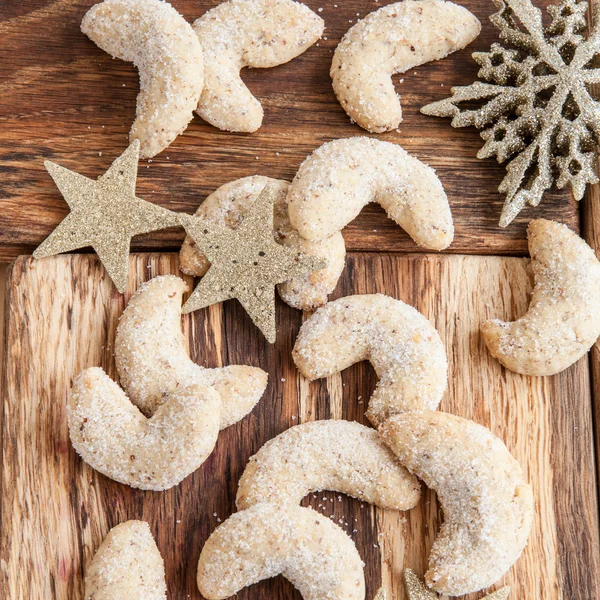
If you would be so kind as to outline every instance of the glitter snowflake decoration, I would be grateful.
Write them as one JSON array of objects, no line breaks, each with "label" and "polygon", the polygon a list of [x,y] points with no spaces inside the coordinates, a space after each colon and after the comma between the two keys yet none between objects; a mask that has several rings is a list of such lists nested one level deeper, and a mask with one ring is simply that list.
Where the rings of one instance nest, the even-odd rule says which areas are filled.
[{"label": "glitter snowflake decoration", "polygon": [[473,57],[481,68],[478,75],[482,80],[465,87],[454,87],[450,98],[427,105],[421,110],[424,114],[452,118],[452,127],[474,126],[480,129],[485,144],[478,153],[478,158],[496,157],[499,163],[508,162],[506,175],[498,189],[507,195],[500,220],[501,227],[507,226],[527,204],[537,206],[542,199],[544,192],[552,187],[563,188],[570,183],[575,198],[581,201],[587,184],[599,182],[594,169],[596,143],[600,142],[600,106],[590,87],[600,82],[600,68],[595,68],[594,59],[600,55],[600,28],[594,27],[587,39],[582,35],[587,28],[586,14],[588,3],[584,1],[567,0],[548,8],[552,23],[544,31],[541,11],[526,0],[493,0],[500,11],[491,16],[491,20],[500,31],[500,38],[508,47],[494,42],[489,52],[474,53]]}]

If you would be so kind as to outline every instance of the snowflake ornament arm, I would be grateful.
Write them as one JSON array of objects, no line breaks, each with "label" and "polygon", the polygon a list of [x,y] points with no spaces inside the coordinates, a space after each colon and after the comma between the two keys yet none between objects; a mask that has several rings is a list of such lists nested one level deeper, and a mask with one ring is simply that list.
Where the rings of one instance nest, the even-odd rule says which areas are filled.
[{"label": "snowflake ornament arm", "polygon": [[[482,130],[480,134],[485,143],[478,153],[478,158],[496,157],[499,163],[507,162],[507,173],[498,189],[507,195],[500,220],[501,227],[507,226],[526,205],[538,206],[546,190],[554,186],[562,189],[569,183],[577,200],[582,198],[587,184],[599,182],[594,169],[596,144],[600,142],[600,103],[591,95],[590,86],[600,82],[600,69],[593,66],[594,59],[600,55],[600,28],[596,27],[585,40],[587,1],[564,0],[559,4],[548,8],[552,24],[544,31],[541,11],[528,0],[493,0],[499,9],[490,19],[500,31],[500,38],[507,47],[497,43],[492,45],[489,52],[474,53],[473,57],[480,67],[478,75],[482,80],[467,86],[453,87],[451,97],[428,105],[421,109],[424,114],[452,118],[452,127],[474,126]],[[469,108],[459,106],[466,103]]]}]

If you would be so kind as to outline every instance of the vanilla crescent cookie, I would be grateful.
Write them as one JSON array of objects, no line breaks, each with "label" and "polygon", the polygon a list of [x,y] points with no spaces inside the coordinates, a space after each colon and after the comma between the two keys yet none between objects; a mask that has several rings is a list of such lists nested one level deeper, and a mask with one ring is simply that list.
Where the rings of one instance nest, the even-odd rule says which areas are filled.
[{"label": "vanilla crescent cookie", "polygon": [[109,532],[97,551],[87,571],[85,579],[85,600],[167,600],[164,563],[147,523],[143,521],[130,520],[113,527]]},{"label": "vanilla crescent cookie", "polygon": [[117,58],[134,63],[140,74],[140,91],[137,98],[136,118],[130,132],[130,141],[138,139],[140,143],[140,154],[142,158],[152,157],[160,152],[185,130],[192,118],[203,88],[203,58],[201,45],[190,24],[167,2],[159,0],[106,0],[91,7],[82,20],[81,30],[102,49]]},{"label": "vanilla crescent cookie", "polygon": [[531,487],[525,480],[521,467],[509,452],[504,443],[486,428],[471,421],[446,413],[430,411],[394,415],[379,428],[380,435],[404,465],[436,492],[444,512],[444,521],[429,555],[429,569],[425,576],[426,583],[437,592],[453,596],[461,596],[489,587],[504,575],[521,554],[530,533],[533,515],[533,499]]},{"label": "vanilla crescent cookie", "polygon": [[324,28],[323,20],[302,3],[289,0],[229,0],[210,10],[194,22],[193,27],[200,40],[205,57],[204,88],[196,112],[206,121],[219,129],[236,132],[254,132],[262,125],[263,110],[259,101],[253,96],[240,77],[240,70],[245,67],[260,68],[273,67],[288,62],[303,53],[320,38]]},{"label": "vanilla crescent cookie", "polygon": [[369,401],[367,417],[377,427],[393,414],[415,410],[436,409],[446,388],[447,380],[447,361],[444,346],[436,329],[419,311],[403,302],[381,294],[347,296],[329,303],[315,312],[301,327],[292,354],[294,361],[301,374],[310,379],[327,377],[363,360],[370,360],[379,378],[376,389]]},{"label": "vanilla crescent cookie", "polygon": [[451,243],[454,233],[452,217],[446,194],[434,170],[406,152],[399,145],[366,137],[356,137],[336,140],[324,144],[307,157],[300,167],[290,187],[287,198],[290,222],[302,237],[312,241],[326,238],[341,230],[356,217],[367,203],[376,202],[385,209],[389,217],[407,232],[417,244],[428,249],[442,250]]},{"label": "vanilla crescent cookie", "polygon": [[149,420],[131,402],[120,387],[99,367],[85,369],[73,382],[67,411],[70,438],[74,448],[86,463],[109,478],[135,488],[160,491],[175,486],[200,466],[213,450],[219,431],[220,398],[213,389],[192,383],[183,385],[168,397]]},{"label": "vanilla crescent cookie", "polygon": [[385,6],[369,14],[348,30],[335,50],[330,73],[335,93],[341,105],[351,118],[368,131],[378,133],[397,128],[402,119],[400,99],[394,88],[391,75],[403,72],[433,60],[444,58],[449,54],[465,47],[479,35],[481,28],[479,20],[465,8],[451,2],[442,0],[407,0]]},{"label": "vanilla crescent cookie", "polygon": [[115,358],[120,380],[131,401],[147,416],[151,416],[166,399],[183,385],[195,384],[214,388],[221,396],[220,429],[225,428],[240,420],[252,410],[264,392],[267,382],[267,373],[256,367],[237,365],[211,369],[198,366],[189,358],[181,328],[181,304],[183,293],[189,290],[187,284],[179,277],[168,275],[157,277],[143,284],[131,298],[120,319],[115,340]]},{"label": "vanilla crescent cookie", "polygon": [[260,502],[267,502],[279,504],[299,504],[303,497],[312,492],[328,490],[344,493],[379,507],[398,510],[408,510],[416,505],[420,497],[420,486],[416,478],[408,473],[382,441],[376,431],[358,423],[341,420],[325,420],[306,423],[292,427],[268,442],[251,458],[240,480],[236,499],[237,509],[242,510]]},{"label": "vanilla crescent cookie", "polygon": [[569,367],[588,352],[600,335],[600,264],[594,252],[587,243],[564,225],[550,220],[538,219],[531,222],[528,227],[528,242],[535,285],[528,310],[525,315],[513,322],[506,322],[496,319],[485,322],[481,329],[484,340],[492,355],[510,370],[527,375],[553,375]]},{"label": "vanilla crescent cookie", "polygon": [[213,532],[202,549],[198,565],[197,583],[201,594],[208,600],[219,600],[228,598],[247,586],[281,574],[298,589],[304,600],[364,600],[365,592],[363,564],[353,542],[342,529],[314,510],[298,506],[261,503],[232,515]]},{"label": "vanilla crescent cookie", "polygon": [[[242,178],[225,184],[209,195],[196,211],[196,215],[233,229],[238,227],[266,185],[273,185],[277,195],[274,206],[274,237],[279,244],[296,249],[304,255],[327,259],[328,264],[326,268],[313,271],[302,278],[297,278],[280,284],[276,287],[282,299],[291,306],[303,310],[310,310],[326,303],[328,295],[333,291],[344,268],[345,254],[345,244],[342,236],[339,232],[323,240],[311,242],[300,237],[298,233],[289,223],[286,198],[289,186],[289,182],[256,175]],[[180,269],[187,275],[202,276],[207,272],[210,265],[206,257],[188,235],[180,251]]]}]

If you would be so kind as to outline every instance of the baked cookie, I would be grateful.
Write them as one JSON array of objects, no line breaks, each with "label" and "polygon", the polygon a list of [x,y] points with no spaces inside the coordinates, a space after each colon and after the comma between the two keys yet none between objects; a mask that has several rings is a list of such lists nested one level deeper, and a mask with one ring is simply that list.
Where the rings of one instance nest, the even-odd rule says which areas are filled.
[{"label": "baked cookie", "polygon": [[174,486],[200,467],[213,450],[219,430],[221,399],[211,387],[201,387],[194,383],[182,384],[179,389],[168,396],[150,419],[146,418],[121,389],[100,367],[85,369],[74,381],[70,396],[67,413],[70,438],[74,448],[86,463],[109,478],[139,489],[161,491]]},{"label": "baked cookie", "polygon": [[142,158],[152,157],[171,144],[174,139],[185,130],[192,118],[203,88],[203,58],[201,44],[189,23],[167,2],[159,0],[105,0],[89,9],[82,21],[81,30],[102,49],[117,58],[134,63],[139,70],[140,90],[137,99],[136,118],[130,132],[130,141],[138,139],[140,143],[140,154]]},{"label": "baked cookie", "polygon": [[[286,198],[289,186],[289,182],[256,175],[242,178],[225,184],[209,195],[196,211],[196,215],[232,229],[237,228],[258,197],[265,186],[269,184],[274,186],[277,194],[274,210],[274,237],[280,244],[296,249],[306,255],[325,259],[329,262],[327,268],[316,270],[302,278],[293,279],[277,286],[280,297],[292,307],[304,310],[313,309],[326,303],[328,295],[333,291],[344,267],[345,253],[345,244],[340,232],[322,240],[311,242],[300,237],[298,233],[290,224],[288,215]],[[180,268],[186,275],[203,276],[207,271],[210,265],[206,257],[194,243],[190,236],[187,236],[180,251]]]},{"label": "baked cookie", "polygon": [[232,515],[213,532],[202,549],[198,565],[197,583],[201,594],[208,600],[220,600],[232,596],[242,589],[257,582],[281,574],[298,589],[304,600],[364,600],[365,593],[363,564],[354,544],[344,531],[325,517],[311,509],[298,506],[261,503]]},{"label": "baked cookie", "polygon": [[394,415],[379,428],[380,435],[404,465],[436,492],[444,512],[444,521],[429,555],[429,569],[425,576],[426,583],[437,592],[453,596],[462,596],[488,587],[502,577],[519,557],[527,542],[533,519],[533,499],[531,487],[525,480],[520,466],[503,443],[486,428],[471,421],[446,413],[430,411]]},{"label": "baked cookie", "polygon": [[355,218],[367,203],[376,202],[385,209],[389,217],[399,225],[422,247],[441,251],[451,243],[454,233],[452,217],[446,194],[434,170],[409,154],[398,145],[366,137],[354,137],[325,143],[311,154],[301,165],[288,192],[288,209],[290,221],[302,237],[312,241],[326,238],[340,231]]},{"label": "baked cookie", "polygon": [[220,419],[220,429],[225,428],[240,420],[252,410],[264,392],[267,382],[267,373],[256,367],[237,365],[211,369],[199,366],[190,359],[181,329],[181,305],[183,293],[188,291],[188,285],[175,275],[158,276],[143,284],[131,298],[120,319],[115,340],[115,358],[120,381],[131,401],[147,416],[152,416],[161,404],[183,385],[195,384],[202,387],[207,386],[214,388],[221,398]]},{"label": "baked cookie", "polygon": [[167,600],[164,563],[147,523],[143,521],[129,520],[111,529],[97,551],[87,571],[85,581],[85,600]]},{"label": "baked cookie", "polygon": [[292,427],[265,444],[250,460],[239,482],[236,503],[239,511],[261,502],[281,504],[298,504],[309,493],[324,490],[330,490],[343,493],[380,507],[398,510],[408,510],[416,505],[420,497],[420,486],[417,480],[402,467],[394,455],[380,439],[376,431],[358,423],[341,420],[324,420],[305,423]]},{"label": "baked cookie", "polygon": [[553,375],[569,367],[588,352],[600,335],[600,263],[587,243],[564,225],[546,219],[536,219],[528,225],[528,241],[535,284],[528,311],[515,322],[506,322],[496,319],[485,322],[481,328],[484,340],[492,355],[510,370],[527,375]]},{"label": "baked cookie", "polygon": [[466,46],[480,34],[481,26],[479,20],[465,8],[451,2],[442,0],[407,0],[385,6],[367,15],[347,31],[335,51],[330,72],[335,94],[347,114],[363,128],[375,133],[396,129],[402,120],[400,99],[395,90],[391,75],[403,72],[433,60],[438,60]]},{"label": "baked cookie", "polygon": [[303,323],[297,338],[292,355],[297,368],[307,378],[316,379],[332,375],[361,360],[370,360],[379,378],[376,389],[369,401],[367,417],[377,427],[393,414],[415,410],[436,409],[446,388],[447,378],[447,362],[444,346],[437,331],[429,321],[414,308],[400,301],[381,294],[342,297],[322,307]]},{"label": "baked cookie", "polygon": [[260,68],[273,67],[288,62],[303,53],[320,38],[324,28],[324,21],[303,4],[289,0],[229,0],[210,10],[194,22],[193,27],[200,40],[205,57],[204,88],[196,112],[206,121],[219,129],[236,132],[254,132],[262,125],[263,110],[259,101],[253,96],[240,77],[240,70],[245,67]]}]

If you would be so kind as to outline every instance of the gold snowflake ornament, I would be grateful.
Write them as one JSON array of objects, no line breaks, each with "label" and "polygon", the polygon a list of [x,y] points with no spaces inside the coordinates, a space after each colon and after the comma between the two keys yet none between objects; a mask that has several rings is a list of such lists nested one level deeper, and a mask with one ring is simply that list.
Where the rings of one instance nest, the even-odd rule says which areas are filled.
[{"label": "gold snowflake ornament", "polygon": [[587,30],[586,12],[588,5],[586,1],[566,0],[548,9],[552,21],[546,30],[542,24],[542,12],[527,0],[493,0],[500,10],[490,18],[500,32],[500,37],[507,47],[494,43],[488,52],[474,53],[473,58],[481,67],[478,75],[482,80],[465,87],[454,87],[450,98],[427,105],[421,110],[424,114],[452,118],[452,127],[474,126],[480,129],[485,144],[478,153],[478,158],[496,157],[499,163],[509,161],[506,166],[507,174],[498,189],[507,196],[500,220],[500,226],[506,227],[527,204],[537,206],[542,199],[544,192],[554,186],[561,189],[570,183],[576,200],[582,199],[587,184],[599,182],[594,169],[596,143],[600,142],[600,105],[590,87],[600,82],[600,68],[595,68],[594,59],[600,55],[600,28],[595,26],[586,40],[582,34]]}]

